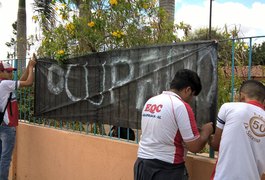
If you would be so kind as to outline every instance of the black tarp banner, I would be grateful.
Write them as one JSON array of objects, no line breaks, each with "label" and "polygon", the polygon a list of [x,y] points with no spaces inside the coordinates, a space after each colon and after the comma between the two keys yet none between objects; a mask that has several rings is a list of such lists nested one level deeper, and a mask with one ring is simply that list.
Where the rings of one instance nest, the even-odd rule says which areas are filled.
[{"label": "black tarp banner", "polygon": [[84,56],[68,59],[66,64],[62,66],[58,65],[55,61],[48,59],[39,59],[36,68],[35,93],[35,106],[34,113],[36,117],[40,117],[54,119],[72,121],[83,121],[91,123],[95,122],[100,123],[140,129],[142,108],[147,99],[155,95],[159,94],[164,90],[169,89],[169,84],[174,76],[176,71],[183,68],[191,69],[197,72],[201,78],[203,89],[199,96],[197,96],[191,104],[196,117],[198,126],[215,119],[217,104],[217,44],[212,41],[201,41],[197,42],[180,43],[169,45],[155,46],[95,53]]}]

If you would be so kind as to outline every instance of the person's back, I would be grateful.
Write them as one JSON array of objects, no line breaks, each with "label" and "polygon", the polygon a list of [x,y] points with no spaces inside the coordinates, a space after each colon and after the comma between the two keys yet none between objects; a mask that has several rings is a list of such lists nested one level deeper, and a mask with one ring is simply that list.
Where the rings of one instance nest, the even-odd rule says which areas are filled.
[{"label": "person's back", "polygon": [[[248,103],[244,103],[239,102],[235,103],[227,103],[223,105],[220,111],[224,113],[223,117],[225,117],[225,128],[223,129],[222,138],[220,145],[218,162],[216,168],[216,173],[213,179],[219,179],[223,180],[227,179],[231,180],[236,179],[245,180],[254,179],[259,179],[261,174],[265,171],[265,163],[264,159],[265,147],[265,119],[263,119],[265,116],[265,112],[263,108],[256,104]],[[220,114],[221,119],[223,114]]]},{"label": "person's back", "polygon": [[182,69],[177,72],[170,84],[170,89],[167,91],[163,91],[163,93],[148,100],[143,107],[141,122],[142,134],[139,144],[138,157],[134,165],[134,180],[173,180],[178,179],[184,180],[189,179],[185,165],[186,150],[196,153],[200,151],[204,146],[213,130],[212,123],[208,123],[202,126],[201,132],[199,133],[196,123],[194,114],[189,104],[192,100],[193,96],[197,96],[200,92],[202,88],[200,79],[197,73],[187,69]]},{"label": "person's back", "polygon": [[[188,126],[191,122],[186,120],[189,119],[188,114],[184,113],[186,111],[192,111],[191,108],[186,107],[185,104],[178,95],[170,91],[163,91],[163,93],[148,100],[142,113],[143,118],[141,123],[142,131],[143,131],[138,152],[138,157],[148,159],[156,159],[164,161],[170,163],[183,163],[185,159],[183,159],[185,150],[184,149],[183,143],[181,143],[182,139],[179,127]],[[185,138],[189,137],[194,139],[198,138],[199,134],[196,128],[195,130],[196,125],[193,125],[194,129],[188,129],[182,130]],[[173,113],[175,112],[180,112],[177,114]],[[154,118],[150,118],[151,115]],[[193,134],[195,131],[197,134]]]},{"label": "person's back", "polygon": [[218,158],[215,170],[212,175],[212,179],[217,180],[232,180],[236,179],[245,180],[259,180],[265,171],[265,157],[264,159],[265,148],[265,86],[260,82],[253,80],[247,80],[241,85],[239,93],[239,102],[226,103],[222,105],[218,113],[216,127],[216,131],[209,143],[214,150],[219,150]]}]

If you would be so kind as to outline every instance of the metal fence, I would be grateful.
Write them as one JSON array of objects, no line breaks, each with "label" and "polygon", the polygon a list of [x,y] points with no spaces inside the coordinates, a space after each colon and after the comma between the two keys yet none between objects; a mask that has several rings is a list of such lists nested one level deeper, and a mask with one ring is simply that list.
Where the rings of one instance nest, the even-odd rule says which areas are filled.
[{"label": "metal fence", "polygon": [[[97,136],[130,142],[133,143],[138,143],[140,139],[141,131],[140,129],[128,129],[130,128],[123,129],[119,127],[114,127],[111,125],[106,124],[94,123],[90,124],[89,122],[85,123],[80,121],[72,121],[50,119],[40,118],[35,118],[33,113],[34,99],[34,87],[26,88],[18,89],[16,92],[19,104],[20,112],[19,116],[21,122],[57,129],[62,130],[69,131]],[[247,78],[250,79],[252,78],[251,70],[252,64],[252,52],[253,44],[258,43],[265,41],[265,36],[258,36],[254,37],[249,37],[233,39],[224,40],[219,42],[219,46],[226,45],[230,43],[231,49],[231,58],[226,66],[228,65],[232,68],[229,69],[230,73],[230,79],[225,79],[230,82],[230,91],[227,95],[231,97],[229,101],[234,101],[236,90],[238,88],[235,79],[238,78],[235,69],[237,65],[236,62],[237,57],[236,56],[237,51],[241,49],[237,47],[239,43],[247,45],[248,56],[240,60],[247,62]],[[16,72],[14,72],[14,79],[18,80],[23,72],[19,70]],[[17,66],[17,60],[7,60],[11,62],[15,68]],[[214,157],[214,153],[211,149],[209,153],[210,157]],[[21,67],[17,69],[22,69]]]},{"label": "metal fence", "polygon": [[265,41],[265,36],[257,36],[253,37],[247,37],[243,38],[231,39],[232,43],[232,52],[231,63],[232,61],[231,70],[232,70],[231,73],[231,96],[230,101],[234,101],[235,94],[235,59],[236,45],[236,41],[241,40],[246,41],[246,44],[247,42],[249,48],[248,49],[248,56],[246,60],[248,62],[247,71],[248,73],[247,78],[250,79],[251,79],[252,75],[251,76],[252,62],[252,56],[253,42],[257,41],[259,41],[255,43],[260,43],[262,40]]},{"label": "metal fence", "polygon": [[[97,123],[93,123],[69,120],[70,121],[57,119],[38,118],[34,117],[34,87],[25,88],[17,89],[16,92],[19,108],[19,116],[20,122],[22,122],[56,129],[75,132],[92,135],[115,139],[117,140],[121,140],[133,143],[138,143],[139,139],[140,131],[137,129],[132,130],[132,129],[112,126],[112,125]],[[23,72],[24,67],[18,67],[18,59],[11,59],[9,60],[2,60],[4,61],[8,61],[12,66],[17,68],[17,71],[14,71],[13,78],[15,80],[19,80]],[[29,58],[24,61],[29,62]]]}]

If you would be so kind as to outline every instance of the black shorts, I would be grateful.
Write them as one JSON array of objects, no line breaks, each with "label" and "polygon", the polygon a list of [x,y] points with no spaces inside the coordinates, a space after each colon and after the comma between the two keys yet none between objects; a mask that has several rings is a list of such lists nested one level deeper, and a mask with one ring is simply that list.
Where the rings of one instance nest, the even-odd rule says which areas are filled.
[{"label": "black shorts", "polygon": [[134,180],[188,180],[188,174],[184,163],[178,164],[171,164],[160,160],[154,159],[145,159],[137,158],[137,159],[134,165]]}]

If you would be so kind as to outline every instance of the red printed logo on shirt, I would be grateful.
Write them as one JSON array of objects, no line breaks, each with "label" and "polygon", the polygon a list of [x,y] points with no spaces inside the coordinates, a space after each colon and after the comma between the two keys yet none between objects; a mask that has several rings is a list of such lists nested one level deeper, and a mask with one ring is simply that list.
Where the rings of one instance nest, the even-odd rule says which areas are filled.
[{"label": "red printed logo on shirt", "polygon": [[143,110],[151,113],[160,112],[163,106],[162,104],[156,105],[158,104],[146,104],[145,110]]}]

